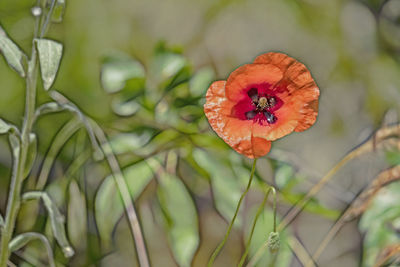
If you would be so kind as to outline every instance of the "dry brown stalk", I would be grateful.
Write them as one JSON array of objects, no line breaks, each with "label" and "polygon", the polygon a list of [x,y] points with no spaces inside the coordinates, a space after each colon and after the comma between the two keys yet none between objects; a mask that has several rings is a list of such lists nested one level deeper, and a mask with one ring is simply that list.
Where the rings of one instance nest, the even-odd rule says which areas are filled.
[{"label": "dry brown stalk", "polygon": [[[350,206],[336,222],[322,241],[319,245],[317,249],[312,258],[316,261],[333,238],[344,224],[360,216],[364,212],[365,212],[380,189],[392,182],[400,180],[400,164],[389,169],[382,171],[371,183],[353,202]],[[306,266],[311,267],[313,263],[310,260]]]},{"label": "dry brown stalk", "polygon": [[[280,231],[287,227],[303,209],[310,199],[314,196],[327,184],[340,168],[347,164],[349,161],[367,153],[375,151],[383,148],[385,149],[389,147],[400,149],[400,144],[399,140],[400,136],[400,123],[395,125],[386,126],[377,130],[375,134],[362,144],[350,152],[331,169],[317,184],[312,187],[306,195],[296,206],[291,209],[278,226],[277,230]],[[254,266],[262,255],[267,246],[265,244],[259,248],[255,254],[250,260],[247,266]],[[329,232],[336,232],[340,229],[340,225],[343,221],[343,215]],[[330,239],[334,236],[334,234],[330,237],[326,236],[327,243],[329,243]]]},{"label": "dry brown stalk", "polygon": [[372,267],[380,267],[385,265],[391,258],[395,257],[399,258],[400,256],[400,244],[394,244],[396,245],[391,245],[383,249],[377,258],[377,260],[374,266]]}]

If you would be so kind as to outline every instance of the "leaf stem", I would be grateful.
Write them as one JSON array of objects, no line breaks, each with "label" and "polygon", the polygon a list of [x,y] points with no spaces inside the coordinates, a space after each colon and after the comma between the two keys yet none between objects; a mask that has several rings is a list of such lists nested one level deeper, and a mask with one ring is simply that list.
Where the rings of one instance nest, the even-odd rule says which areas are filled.
[{"label": "leaf stem", "polygon": [[248,192],[250,187],[254,176],[257,159],[258,158],[254,159],[250,176],[248,184],[245,190],[242,194],[237,205],[237,207],[234,215],[230,223],[224,238],[218,246],[214,251],[210,258],[207,266],[210,267],[212,266],[215,260],[219,253],[222,249],[226,242],[229,236],[232,229],[237,216],[242,202],[244,198]]}]

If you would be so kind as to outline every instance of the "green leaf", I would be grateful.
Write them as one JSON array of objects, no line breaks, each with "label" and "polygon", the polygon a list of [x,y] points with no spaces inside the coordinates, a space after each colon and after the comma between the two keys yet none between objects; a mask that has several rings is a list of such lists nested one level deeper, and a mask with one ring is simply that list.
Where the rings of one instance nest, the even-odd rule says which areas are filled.
[{"label": "green leaf", "polygon": [[131,116],[138,112],[141,107],[141,106],[135,99],[126,101],[119,97],[116,98],[112,100],[112,109],[117,115],[122,116]]},{"label": "green leaf", "polygon": [[286,187],[290,180],[294,178],[294,172],[293,167],[287,164],[283,164],[277,168],[275,172],[275,182],[280,190]]},{"label": "green leaf", "polygon": [[64,16],[65,8],[65,0],[57,0],[57,1],[54,7],[51,19],[52,21],[53,22],[58,23],[62,22],[63,16]]},{"label": "green leaf", "polygon": [[191,266],[191,262],[199,244],[199,234],[197,212],[193,201],[189,193],[181,180],[177,177],[163,172],[159,178],[159,186],[157,191],[157,195],[161,206],[164,212],[165,221],[165,225],[168,230],[168,238],[171,245],[174,256],[179,265],[184,267]]},{"label": "green leaf", "polygon": [[1,229],[4,225],[4,220],[2,215],[0,213],[0,227]]},{"label": "green leaf", "polygon": [[150,68],[150,72],[152,79],[155,83],[157,85],[173,77],[179,73],[187,64],[186,59],[182,55],[174,53],[166,52],[158,53],[151,64]]},{"label": "green leaf", "polygon": [[12,67],[21,77],[25,77],[25,71],[23,65],[23,59],[26,58],[25,54],[21,51],[17,45],[9,38],[8,37],[2,27],[0,25],[0,51],[11,68]]},{"label": "green leaf", "polygon": [[[102,243],[106,247],[110,246],[110,242],[112,239],[113,230],[124,212],[124,207],[113,177],[109,175],[102,183],[97,191],[95,201],[95,213],[96,221]],[[151,180],[153,176],[152,170],[147,163],[144,161],[123,169],[123,173],[132,197],[137,198]]]},{"label": "green leaf", "polygon": [[[227,221],[231,220],[236,210],[237,204],[239,200],[242,193],[240,184],[232,171],[225,162],[216,156],[203,150],[196,148],[193,152],[193,156],[195,160],[198,164],[200,166],[210,174],[211,180],[211,184],[213,191],[215,203],[217,209]],[[234,225],[239,226],[241,223],[241,218],[239,215]]]},{"label": "green leaf", "polygon": [[37,153],[37,139],[35,134],[34,133],[30,133],[29,136],[29,144],[27,157],[25,165],[24,176],[25,179],[29,174],[35,161]]},{"label": "green leaf", "polygon": [[146,131],[140,134],[132,133],[121,133],[114,136],[112,138],[110,141],[110,144],[114,153],[116,154],[120,154],[130,152],[132,152],[139,148],[140,148],[147,144],[150,140],[152,136],[151,132]]},{"label": "green leaf", "polygon": [[25,246],[30,242],[36,240],[38,240],[42,242],[45,247],[47,251],[48,256],[49,266],[54,267],[55,267],[54,257],[52,249],[50,244],[47,238],[43,235],[39,233],[31,232],[26,232],[28,233],[23,233],[18,235],[11,240],[9,244],[10,253],[18,250]]},{"label": "green leaf", "polygon": [[63,48],[62,44],[52,40],[46,39],[36,39],[37,50],[38,50],[41,73],[43,84],[45,90],[49,90],[53,83],[57,74],[61,59],[62,55]]},{"label": "green leaf", "polygon": [[104,89],[107,93],[114,93],[119,91],[123,89],[127,81],[135,78],[144,79],[145,77],[145,71],[142,65],[138,61],[134,60],[127,56],[123,55],[115,55],[105,60],[105,62],[102,66],[101,71],[101,82]]},{"label": "green leaf", "polygon": [[196,73],[191,79],[189,85],[190,91],[193,96],[204,96],[208,88],[211,84],[214,79],[215,81],[215,73],[213,69],[209,67],[205,67],[196,72]]},{"label": "green leaf", "polygon": [[12,126],[1,119],[0,120],[0,134],[5,134],[9,132],[11,130]]},{"label": "green leaf", "polygon": [[[280,247],[277,253],[271,253],[268,249],[261,255],[263,255],[255,266],[273,266],[286,267],[290,265],[292,258],[292,252],[290,248],[287,243],[288,243],[289,234],[286,229],[285,231],[279,232],[279,237]],[[265,209],[264,211],[258,219],[250,245],[249,252],[249,258],[253,257],[257,251],[263,244],[267,242],[271,232],[273,231],[273,212],[269,209]],[[250,233],[251,226],[252,220],[248,220],[250,224],[247,226],[246,237],[246,241]],[[255,208],[250,217],[254,219],[257,208]],[[274,261],[279,264],[272,265],[271,263]]]},{"label": "green leaf", "polygon": [[54,236],[58,243],[62,249],[65,257],[72,257],[74,254],[74,250],[70,245],[67,239],[66,234],[64,223],[64,217],[59,211],[56,205],[49,196],[46,192],[36,191],[32,191],[23,194],[22,199],[25,201],[35,199],[42,199],[42,200],[50,218],[51,225]]},{"label": "green leaf", "polygon": [[68,235],[71,242],[75,248],[85,248],[86,246],[87,223],[86,210],[86,201],[84,196],[81,192],[78,185],[75,180],[72,180],[69,186],[69,197],[68,208],[67,223]]}]

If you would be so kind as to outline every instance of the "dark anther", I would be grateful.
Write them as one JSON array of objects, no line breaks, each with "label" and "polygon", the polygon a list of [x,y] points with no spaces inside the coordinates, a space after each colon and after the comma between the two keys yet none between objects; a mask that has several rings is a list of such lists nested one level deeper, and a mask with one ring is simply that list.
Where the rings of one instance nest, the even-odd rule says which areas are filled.
[{"label": "dark anther", "polygon": [[258,100],[258,90],[255,88],[251,88],[247,93],[250,98],[251,98],[253,102],[257,102]]},{"label": "dark anther", "polygon": [[249,120],[254,118],[257,114],[254,110],[250,111],[249,111],[245,113],[246,118]]},{"label": "dark anther", "polygon": [[264,114],[266,118],[268,123],[272,124],[276,122],[277,119],[276,116],[269,112],[268,111],[264,111]]}]

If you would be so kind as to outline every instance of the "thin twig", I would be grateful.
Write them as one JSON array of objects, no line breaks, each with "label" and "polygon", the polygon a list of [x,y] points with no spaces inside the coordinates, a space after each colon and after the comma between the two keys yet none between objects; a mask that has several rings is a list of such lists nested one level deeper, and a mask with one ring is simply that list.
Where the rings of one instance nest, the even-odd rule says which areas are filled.
[{"label": "thin twig", "polygon": [[289,237],[288,243],[290,247],[301,263],[304,266],[309,263],[310,265],[308,266],[312,267],[316,267],[312,258],[309,254],[305,248],[297,238],[293,236]]}]

